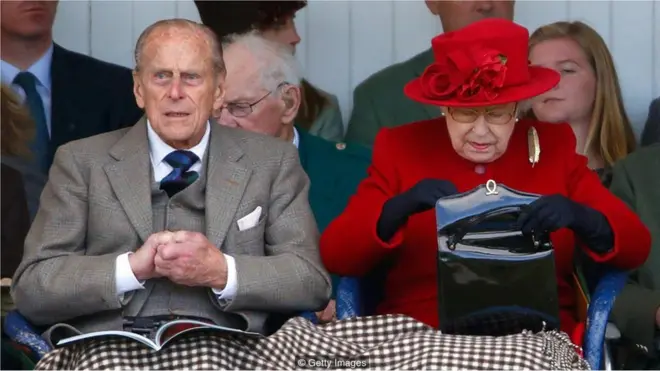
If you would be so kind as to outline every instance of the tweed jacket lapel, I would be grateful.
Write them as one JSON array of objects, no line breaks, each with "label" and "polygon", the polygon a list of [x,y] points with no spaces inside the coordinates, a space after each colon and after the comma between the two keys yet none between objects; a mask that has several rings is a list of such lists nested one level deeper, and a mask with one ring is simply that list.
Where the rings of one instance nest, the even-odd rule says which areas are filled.
[{"label": "tweed jacket lapel", "polygon": [[143,242],[151,235],[153,230],[151,196],[151,183],[153,179],[151,165],[147,133],[146,118],[142,117],[127,133],[124,137],[111,148],[110,155],[117,161],[103,166],[109,181],[118,199],[127,215]]},{"label": "tweed jacket lapel", "polygon": [[244,153],[238,143],[223,133],[227,129],[217,124],[212,124],[208,150],[206,197],[206,237],[217,247],[222,246],[244,193],[252,171],[239,162]]}]

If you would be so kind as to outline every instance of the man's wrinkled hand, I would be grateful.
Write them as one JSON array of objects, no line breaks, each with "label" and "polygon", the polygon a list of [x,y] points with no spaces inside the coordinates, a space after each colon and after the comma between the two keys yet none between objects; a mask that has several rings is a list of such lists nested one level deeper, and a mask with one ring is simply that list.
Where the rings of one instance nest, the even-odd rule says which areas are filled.
[{"label": "man's wrinkled hand", "polygon": [[130,266],[137,280],[142,281],[157,277],[160,275],[155,271],[155,266],[154,262],[157,251],[157,247],[160,245],[170,243],[172,236],[172,232],[165,231],[152,234],[138,250],[128,256]]},{"label": "man's wrinkled hand", "polygon": [[167,278],[178,284],[189,286],[201,286],[224,290],[227,279],[227,263],[224,254],[216,247],[201,233],[185,231],[173,232],[170,243],[158,245],[154,261],[156,273]]}]

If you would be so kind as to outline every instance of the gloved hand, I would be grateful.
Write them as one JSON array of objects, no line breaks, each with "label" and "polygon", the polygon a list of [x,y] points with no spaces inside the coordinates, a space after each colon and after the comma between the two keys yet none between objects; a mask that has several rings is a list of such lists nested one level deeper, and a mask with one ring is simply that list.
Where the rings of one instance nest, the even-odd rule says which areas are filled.
[{"label": "gloved hand", "polygon": [[593,251],[602,254],[608,252],[613,248],[614,240],[613,232],[606,217],[601,213],[585,205],[573,201],[564,196],[556,195],[544,196],[533,202],[521,214],[518,220],[518,224],[524,234],[552,232],[562,228],[568,228],[574,231],[579,238]]},{"label": "gloved hand", "polygon": [[379,238],[383,241],[389,241],[400,227],[405,223],[409,216],[434,208],[436,201],[441,198],[458,193],[456,187],[450,181],[435,179],[424,179],[405,192],[393,197],[384,204],[377,226],[377,233]]}]

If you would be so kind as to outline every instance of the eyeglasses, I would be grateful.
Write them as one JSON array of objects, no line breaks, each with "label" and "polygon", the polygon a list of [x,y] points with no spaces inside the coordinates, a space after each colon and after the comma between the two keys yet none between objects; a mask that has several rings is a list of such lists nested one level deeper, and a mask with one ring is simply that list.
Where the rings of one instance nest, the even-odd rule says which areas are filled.
[{"label": "eyeglasses", "polygon": [[252,103],[228,103],[221,108],[226,108],[229,113],[235,117],[245,117],[249,115],[253,112],[253,107],[260,103],[274,92],[278,90],[281,87],[287,83],[280,83],[275,89],[270,91],[256,101]]},{"label": "eyeglasses", "polygon": [[452,119],[460,123],[470,124],[473,123],[482,115],[484,116],[487,123],[495,125],[504,125],[510,122],[515,115],[517,108],[517,104],[513,109],[505,108],[500,108],[480,110],[468,108],[448,108],[448,112]]}]

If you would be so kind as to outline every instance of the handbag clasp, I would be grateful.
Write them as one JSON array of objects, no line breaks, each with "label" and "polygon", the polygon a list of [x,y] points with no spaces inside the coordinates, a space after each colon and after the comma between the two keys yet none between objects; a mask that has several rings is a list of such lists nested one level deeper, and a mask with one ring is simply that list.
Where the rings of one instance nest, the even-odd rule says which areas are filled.
[{"label": "handbag clasp", "polygon": [[486,182],[486,194],[487,196],[494,195],[498,195],[497,187],[497,183],[492,179],[491,179]]}]

